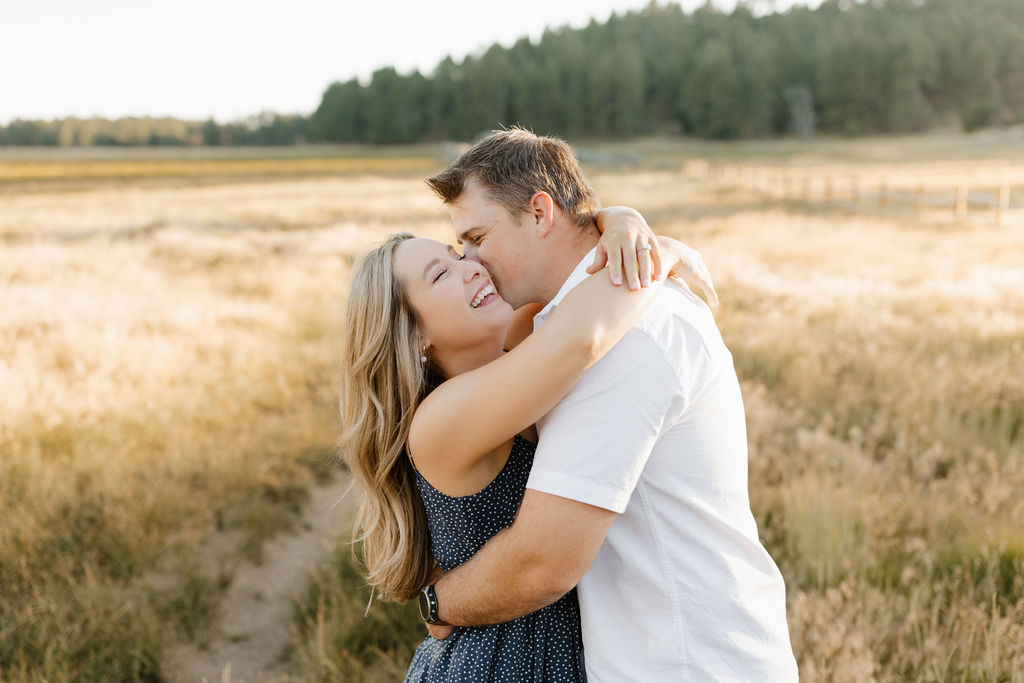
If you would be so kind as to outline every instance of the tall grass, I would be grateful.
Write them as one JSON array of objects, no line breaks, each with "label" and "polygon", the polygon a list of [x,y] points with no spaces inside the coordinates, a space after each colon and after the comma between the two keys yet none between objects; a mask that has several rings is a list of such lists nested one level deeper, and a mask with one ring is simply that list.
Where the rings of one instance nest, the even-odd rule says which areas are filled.
[{"label": "tall grass", "polygon": [[[296,203],[245,205],[244,196],[274,197],[281,188],[272,184],[147,190],[102,188],[79,193],[17,194],[0,197],[0,223],[17,238],[0,248],[0,447],[0,680],[164,680],[160,657],[167,639],[202,639],[231,575],[211,570],[196,559],[202,541],[213,530],[238,530],[248,559],[259,562],[263,539],[289,528],[306,499],[308,485],[334,470],[333,448],[337,433],[335,367],[345,278],[355,251],[376,228],[338,221],[338,215],[366,209],[371,193],[336,192],[338,181],[310,181]],[[236,222],[229,231],[202,225],[219,207]],[[124,233],[133,221],[157,221],[157,230]],[[48,226],[73,232],[87,226],[85,236],[49,233]],[[292,210],[293,224],[284,227],[277,217]]]},{"label": "tall grass", "polygon": [[[761,536],[786,577],[790,630],[803,681],[971,680],[1016,681],[1024,679],[1024,364],[1024,232],[858,216],[840,211],[774,203],[713,186],[695,185],[676,172],[601,173],[593,179],[604,200],[641,207],[658,228],[701,248],[717,280],[724,304],[715,313],[742,379],[749,428],[751,497]],[[320,609],[311,598],[297,633],[297,649],[311,651],[314,640],[329,650],[302,660],[313,677],[325,662],[347,661],[359,651],[350,641],[316,639],[315,633],[350,632],[365,603]],[[399,672],[422,633],[413,632],[394,665]],[[350,559],[339,554],[334,571],[351,572]],[[338,587],[333,596],[353,590]]]},{"label": "tall grass", "polygon": [[[264,538],[290,529],[313,481],[329,474],[336,433],[335,367],[345,279],[354,254],[388,232],[403,229],[447,239],[447,219],[420,181],[398,175],[265,180],[196,186],[95,184],[66,192],[56,185],[0,192],[0,584],[0,681],[166,680],[161,654],[168,639],[203,639],[231,574],[199,561],[201,542],[215,529],[230,529],[246,538],[241,550],[258,562]],[[663,156],[656,167],[617,171],[595,167],[590,174],[604,201],[637,205],[659,230],[682,237],[703,251],[723,295],[717,316],[743,382],[750,443],[750,489],[761,535],[787,578],[791,635],[804,680],[1023,680],[1024,670],[1024,326],[1024,235],[1020,231],[875,217],[771,201],[689,181]],[[395,680],[423,635],[413,608],[375,604],[365,617],[367,591],[344,544],[318,570],[296,612],[291,660],[301,680]]]},{"label": "tall grass", "polygon": [[805,680],[1018,680],[1024,677],[1024,482],[1024,346],[1024,271],[1014,254],[1024,253],[1024,233],[961,227],[938,231],[930,226],[768,212],[741,214],[706,224],[719,231],[711,246],[727,301],[718,317],[744,381],[751,443],[751,490],[762,533],[787,578],[794,645]]},{"label": "tall grass", "polygon": [[292,659],[305,680],[329,683],[336,681],[363,681],[370,683],[401,680],[404,676],[413,649],[426,635],[416,607],[412,604],[377,603],[370,606],[368,600],[370,595],[362,568],[347,543],[342,543],[314,576],[305,598],[297,605],[296,622]]}]

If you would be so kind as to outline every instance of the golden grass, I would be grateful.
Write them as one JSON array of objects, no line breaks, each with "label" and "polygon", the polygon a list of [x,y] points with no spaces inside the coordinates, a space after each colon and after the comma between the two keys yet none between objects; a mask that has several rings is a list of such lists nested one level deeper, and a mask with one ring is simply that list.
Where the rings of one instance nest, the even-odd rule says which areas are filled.
[{"label": "golden grass", "polygon": [[127,179],[162,177],[200,177],[274,175],[307,175],[373,173],[419,172],[425,174],[437,165],[432,157],[391,158],[387,157],[343,157],[338,158],[260,159],[208,159],[190,160],[168,159],[128,160],[64,160],[59,162],[47,161],[17,160],[0,161],[0,183],[13,181]]},{"label": "golden grass", "polygon": [[[1024,677],[1024,473],[1024,269],[1024,232],[962,225],[933,226],[896,219],[753,206],[741,196],[733,213],[709,213],[707,203],[720,209],[722,195],[690,193],[690,216],[669,221],[669,229],[702,249],[719,281],[723,304],[717,316],[744,383],[751,447],[751,495],[763,536],[787,578],[792,636],[804,680],[1018,680]],[[627,177],[614,185],[628,189]]]},{"label": "golden grass", "polygon": [[[387,195],[413,194],[420,181],[378,181],[375,190],[328,179],[302,186],[262,184],[147,191],[129,188],[46,195],[0,196],[3,221],[27,221],[30,228],[0,250],[0,302],[5,313],[0,331],[0,502],[0,680],[116,680],[160,678],[160,645],[176,633],[199,638],[226,577],[200,575],[193,558],[203,537],[215,527],[241,530],[255,558],[262,538],[285,528],[302,505],[309,482],[329,472],[336,425],[335,366],[345,279],[355,251],[381,233],[401,227],[395,217],[356,222],[343,217],[378,210]],[[277,220],[290,209],[282,197],[294,197],[291,221],[307,220],[314,229]],[[131,230],[137,220],[164,226],[150,231]],[[229,230],[205,223],[215,219],[235,222]],[[47,224],[69,230],[47,234]],[[444,226],[434,202],[435,224]]]},{"label": "golden grass", "polygon": [[[201,637],[228,576],[204,575],[194,558],[201,541],[214,528],[235,528],[249,536],[255,558],[262,538],[287,528],[313,479],[326,473],[335,436],[335,366],[345,280],[353,255],[388,232],[403,229],[447,239],[447,217],[414,174],[368,175],[365,169],[345,177],[287,177],[190,186],[97,183],[64,193],[55,187],[0,194],[0,439],[0,680],[161,680],[160,651],[168,638]],[[784,204],[688,180],[668,155],[649,168],[588,170],[605,203],[633,203],[659,228],[703,250],[724,301],[716,314],[743,381],[751,450],[750,488],[761,534],[787,579],[791,633],[804,680],[1021,680],[1024,676],[1024,367],[1024,234],[1020,230],[857,214],[792,202]],[[296,618],[293,661],[303,680],[387,680],[401,673],[420,632],[408,609],[383,610],[364,621],[365,591],[343,547],[316,576]],[[828,162],[855,173],[864,161],[844,151]],[[1001,169],[976,161],[980,174]]]}]

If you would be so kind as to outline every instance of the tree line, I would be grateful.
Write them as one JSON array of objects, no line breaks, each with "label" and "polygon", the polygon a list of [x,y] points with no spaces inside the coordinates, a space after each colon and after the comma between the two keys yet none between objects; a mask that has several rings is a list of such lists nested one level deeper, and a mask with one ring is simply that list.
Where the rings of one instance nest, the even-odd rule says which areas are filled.
[{"label": "tree line", "polygon": [[296,142],[406,143],[430,140],[470,140],[499,125],[518,124],[571,138],[675,134],[724,139],[824,132],[845,135],[918,131],[936,127],[976,128],[1024,122],[1024,2],[1017,0],[827,0],[816,9],[800,7],[759,17],[742,3],[729,14],[707,7],[688,13],[675,4],[658,4],[579,29],[566,28],[547,30],[538,42],[523,38],[510,47],[497,45],[459,62],[447,57],[429,74],[401,74],[391,67],[377,70],[366,84],[355,79],[331,84],[310,117],[263,114],[256,123],[181,122],[172,119],[68,120],[57,122],[16,121],[0,131],[0,144],[290,144]]},{"label": "tree line", "polygon": [[211,119],[206,121],[189,121],[168,117],[130,117],[113,120],[102,118],[69,118],[53,121],[15,120],[5,127],[0,127],[0,145],[89,146],[160,146],[237,145],[266,146],[294,144],[306,140],[307,117],[297,115],[282,115],[267,112],[243,121],[221,124]]}]

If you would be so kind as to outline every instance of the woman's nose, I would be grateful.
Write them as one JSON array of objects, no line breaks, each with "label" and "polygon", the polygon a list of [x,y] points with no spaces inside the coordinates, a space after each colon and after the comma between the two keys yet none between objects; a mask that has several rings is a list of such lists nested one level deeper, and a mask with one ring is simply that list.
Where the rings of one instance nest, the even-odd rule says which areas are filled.
[{"label": "woman's nose", "polygon": [[467,283],[474,278],[480,276],[484,276],[486,272],[485,268],[479,263],[466,257],[462,262],[464,265],[464,278]]}]

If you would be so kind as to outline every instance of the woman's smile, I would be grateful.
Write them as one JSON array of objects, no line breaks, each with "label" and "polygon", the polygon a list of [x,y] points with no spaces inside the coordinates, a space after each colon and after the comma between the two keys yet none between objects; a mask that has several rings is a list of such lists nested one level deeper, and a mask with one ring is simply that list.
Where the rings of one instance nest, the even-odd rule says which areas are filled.
[{"label": "woman's smile", "polygon": [[489,305],[499,298],[495,288],[492,282],[488,280],[480,289],[474,297],[470,305],[473,308],[478,308]]}]

